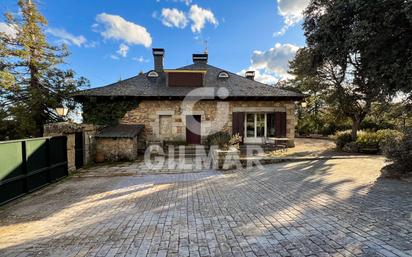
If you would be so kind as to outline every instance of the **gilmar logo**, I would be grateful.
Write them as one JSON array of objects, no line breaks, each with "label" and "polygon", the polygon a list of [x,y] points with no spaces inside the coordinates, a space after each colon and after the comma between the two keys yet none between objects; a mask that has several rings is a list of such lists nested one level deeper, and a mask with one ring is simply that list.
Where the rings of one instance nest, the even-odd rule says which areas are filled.
[{"label": "gilmar logo", "polygon": [[146,167],[152,170],[194,170],[198,171],[202,170],[219,169],[235,169],[240,170],[254,167],[259,169],[263,169],[262,165],[259,157],[263,155],[264,151],[260,146],[246,146],[244,155],[237,149],[220,150],[216,144],[209,147],[198,145],[189,148],[190,152],[188,156],[188,148],[182,145],[177,147],[177,152],[175,146],[171,145],[167,146],[167,152],[166,154],[164,148],[159,145],[150,145],[146,150],[144,156],[144,160]]}]

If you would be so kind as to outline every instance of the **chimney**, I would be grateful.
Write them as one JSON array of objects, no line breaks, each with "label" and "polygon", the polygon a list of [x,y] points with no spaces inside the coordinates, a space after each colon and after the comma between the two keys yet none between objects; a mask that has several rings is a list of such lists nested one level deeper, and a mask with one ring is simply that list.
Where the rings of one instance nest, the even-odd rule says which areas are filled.
[{"label": "chimney", "polygon": [[154,61],[154,70],[157,72],[163,72],[163,68],[164,54],[165,50],[162,48],[153,48],[152,51],[153,51]]},{"label": "chimney", "polygon": [[206,53],[204,54],[193,54],[193,63],[198,64],[207,64],[208,60],[208,54]]},{"label": "chimney", "polygon": [[255,71],[246,71],[245,74],[245,76],[247,79],[254,80],[255,75]]}]

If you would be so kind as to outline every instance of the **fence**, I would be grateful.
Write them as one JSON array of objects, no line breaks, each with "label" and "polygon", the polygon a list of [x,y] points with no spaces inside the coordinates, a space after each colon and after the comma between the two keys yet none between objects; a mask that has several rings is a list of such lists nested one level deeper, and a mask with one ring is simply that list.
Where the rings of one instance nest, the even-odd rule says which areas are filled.
[{"label": "fence", "polygon": [[63,136],[56,137],[38,138],[21,140],[0,142],[0,205],[33,191],[58,180],[68,175],[67,158],[67,138]]}]

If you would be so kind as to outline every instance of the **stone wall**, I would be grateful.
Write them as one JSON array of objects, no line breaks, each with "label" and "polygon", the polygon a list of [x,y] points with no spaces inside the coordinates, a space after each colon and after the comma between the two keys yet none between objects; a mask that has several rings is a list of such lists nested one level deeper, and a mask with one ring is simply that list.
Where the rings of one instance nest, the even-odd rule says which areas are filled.
[{"label": "stone wall", "polygon": [[[126,113],[121,122],[131,124],[141,124],[146,125],[141,136],[144,140],[150,141],[163,140],[169,140],[184,141],[186,138],[185,115],[189,114],[196,115],[201,115],[201,125],[202,135],[209,134],[218,131],[224,131],[231,132],[232,126],[232,112],[236,111],[255,112],[286,112],[287,125],[286,130],[286,136],[293,142],[295,131],[295,124],[294,101],[201,101],[196,103],[193,108],[190,108],[190,103],[187,105],[182,105],[182,101],[164,101],[146,100],[141,102],[137,108]],[[162,132],[160,128],[160,117],[163,115],[171,115],[171,135]]]},{"label": "stone wall", "polygon": [[83,132],[83,145],[84,153],[83,157],[85,166],[87,164],[93,163],[95,155],[95,140],[94,136],[100,128],[96,126],[91,124],[79,124],[71,122],[61,122],[57,123],[52,123],[44,125],[44,136],[59,136],[63,135],[67,137],[67,150],[68,168],[70,172],[74,171],[76,169],[75,164],[75,132]]},{"label": "stone wall", "polygon": [[103,156],[104,161],[129,161],[137,159],[137,138],[96,138],[96,153]]}]

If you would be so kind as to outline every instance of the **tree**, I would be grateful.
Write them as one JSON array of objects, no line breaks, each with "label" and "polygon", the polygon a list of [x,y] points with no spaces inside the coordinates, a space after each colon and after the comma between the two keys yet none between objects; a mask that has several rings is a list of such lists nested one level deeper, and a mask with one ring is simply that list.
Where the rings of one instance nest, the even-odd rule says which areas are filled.
[{"label": "tree", "polygon": [[[307,47],[299,51],[291,65],[291,73],[296,75],[295,83],[303,85],[309,89],[323,92],[329,105],[333,106],[343,114],[352,120],[352,136],[354,140],[361,123],[370,111],[373,103],[387,101],[397,90],[406,90],[407,85],[411,86],[410,77],[412,73],[410,67],[411,41],[405,40],[410,38],[410,27],[410,20],[406,17],[407,1],[396,1],[394,6],[387,3],[393,1],[342,0],[312,0],[305,12],[304,30],[307,41]],[[393,29],[397,32],[388,33],[385,39],[386,45],[397,38],[402,42],[394,55],[391,51],[395,49],[383,49],[381,42],[374,42],[377,38],[375,26]],[[378,55],[377,49],[384,51],[390,62],[381,67],[385,63],[380,59],[375,62],[373,57]],[[394,68],[404,64],[397,76],[390,75]],[[386,11],[376,5],[375,2],[385,2]],[[371,7],[375,7],[382,12],[371,11]],[[398,14],[402,17],[397,19],[393,18]],[[400,83],[395,82],[403,79],[407,80]],[[380,72],[386,66],[384,73]],[[394,19],[387,19],[388,15]],[[386,35],[379,35],[380,38]],[[406,52],[403,56],[402,51]]]},{"label": "tree", "polygon": [[32,136],[43,136],[43,125],[48,122],[57,121],[62,119],[55,114],[54,109],[63,104],[71,109],[75,107],[70,95],[77,91],[79,87],[87,85],[87,80],[83,78],[76,79],[73,71],[59,69],[64,62],[64,58],[68,56],[68,52],[65,46],[52,46],[47,42],[44,31],[47,21],[38,11],[35,4],[30,0],[19,0],[18,4],[22,13],[17,18],[10,14],[5,14],[7,23],[16,33],[12,35],[0,34],[0,58],[2,66],[0,72],[1,88],[2,92],[1,99],[8,113],[10,119],[17,121],[18,126],[17,130],[19,137]]}]

